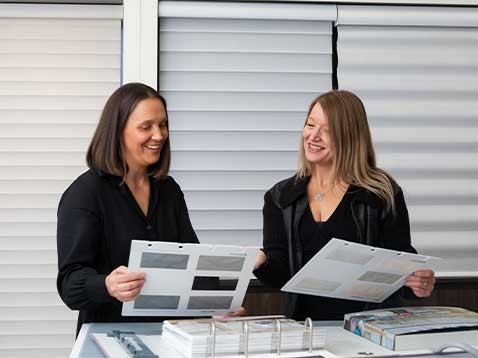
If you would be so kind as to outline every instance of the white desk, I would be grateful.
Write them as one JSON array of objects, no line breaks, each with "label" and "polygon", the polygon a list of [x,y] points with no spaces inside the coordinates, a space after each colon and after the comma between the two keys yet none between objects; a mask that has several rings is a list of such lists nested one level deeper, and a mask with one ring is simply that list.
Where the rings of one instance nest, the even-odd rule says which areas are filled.
[{"label": "white desk", "polygon": [[[325,349],[317,351],[316,357],[328,358],[369,357],[384,357],[389,358],[401,356],[417,357],[415,356],[426,354],[428,358],[474,358],[471,354],[459,352],[451,353],[444,355],[431,355],[431,350],[394,352],[377,345],[342,329],[339,325],[342,322],[334,321],[328,322],[314,322],[314,326],[320,326],[326,329],[327,333],[326,344]],[[105,333],[117,329],[124,331],[133,331],[138,334],[146,334],[157,335],[161,333],[162,323],[94,323],[83,325],[71,353],[70,358],[104,358],[103,354],[90,336],[91,333]]]}]

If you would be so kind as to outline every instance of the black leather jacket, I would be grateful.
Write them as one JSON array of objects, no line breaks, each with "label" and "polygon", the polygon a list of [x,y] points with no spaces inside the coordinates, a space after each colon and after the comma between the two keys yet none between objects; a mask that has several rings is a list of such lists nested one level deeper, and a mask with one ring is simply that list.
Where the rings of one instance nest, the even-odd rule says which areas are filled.
[{"label": "black leather jacket", "polygon": [[[282,286],[303,267],[303,255],[299,237],[299,224],[302,216],[308,204],[307,191],[307,184],[310,178],[298,179],[294,176],[278,183],[265,194],[263,211],[264,221],[264,251],[269,259],[254,274],[267,285],[278,288]],[[392,212],[378,196],[361,187],[351,203],[350,211],[357,228],[359,243],[401,251],[416,253],[416,251],[411,245],[408,213],[401,188],[393,181],[395,196],[395,213]],[[379,306],[388,307],[400,305],[400,296],[396,293]],[[297,295],[290,295],[289,300],[290,316],[294,313]],[[403,290],[402,294],[406,294],[407,298],[414,295],[408,290]],[[372,309],[378,307],[370,305],[365,309]]]}]

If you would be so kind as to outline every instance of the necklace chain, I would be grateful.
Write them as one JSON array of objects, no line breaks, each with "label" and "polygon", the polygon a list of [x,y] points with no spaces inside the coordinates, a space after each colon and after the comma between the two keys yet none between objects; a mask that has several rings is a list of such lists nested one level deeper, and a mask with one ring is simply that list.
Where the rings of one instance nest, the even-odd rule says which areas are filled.
[{"label": "necklace chain", "polygon": [[333,186],[328,189],[324,191],[321,191],[317,193],[312,196],[313,200],[318,201],[323,201],[328,193],[332,190]]},{"label": "necklace chain", "polygon": [[335,190],[336,187],[341,193],[347,191],[348,185],[343,189],[342,189],[341,185],[336,185],[332,184],[328,189],[324,191],[320,191],[315,194],[314,194],[311,196],[314,201],[323,201],[330,192]]},{"label": "necklace chain", "polygon": [[314,195],[313,194],[313,199],[316,201],[320,201],[324,200],[325,196],[326,196],[326,192],[320,192],[318,193]]}]

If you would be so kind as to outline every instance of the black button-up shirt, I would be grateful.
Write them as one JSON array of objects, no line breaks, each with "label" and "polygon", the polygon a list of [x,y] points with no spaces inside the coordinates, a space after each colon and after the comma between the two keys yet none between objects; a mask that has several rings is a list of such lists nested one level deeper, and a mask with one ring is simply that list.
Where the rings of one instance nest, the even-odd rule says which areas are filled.
[{"label": "black button-up shirt", "polygon": [[150,177],[150,198],[146,217],[125,183],[118,177],[89,170],[76,179],[62,196],[58,210],[57,238],[59,270],[57,280],[58,293],[70,309],[80,310],[78,321],[78,330],[82,323],[93,322],[146,321],[160,321],[161,317],[137,317],[129,318],[121,316],[121,303],[108,294],[105,283],[106,276],[119,266],[128,264],[131,240],[166,241],[170,242],[199,243],[191,224],[182,191],[176,182],[170,177],[159,180]]}]

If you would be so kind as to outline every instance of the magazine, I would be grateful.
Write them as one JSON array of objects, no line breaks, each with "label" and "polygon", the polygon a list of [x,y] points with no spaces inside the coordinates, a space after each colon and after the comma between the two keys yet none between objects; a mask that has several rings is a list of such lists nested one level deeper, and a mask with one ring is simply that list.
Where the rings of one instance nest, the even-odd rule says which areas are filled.
[{"label": "magazine", "polygon": [[453,342],[459,342],[474,345],[478,344],[478,313],[461,308],[453,307],[438,307],[424,306],[422,307],[409,307],[385,309],[366,311],[348,314],[344,315],[344,328],[355,334],[391,350],[407,350],[425,348],[434,349],[446,343]]}]

